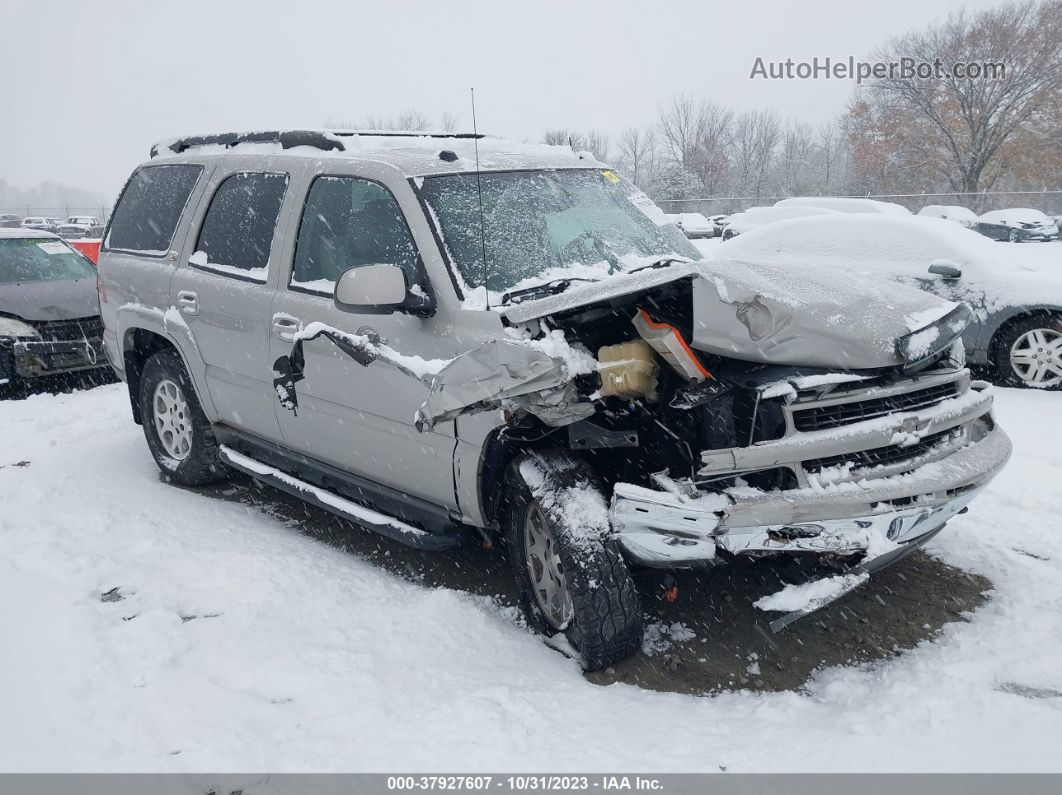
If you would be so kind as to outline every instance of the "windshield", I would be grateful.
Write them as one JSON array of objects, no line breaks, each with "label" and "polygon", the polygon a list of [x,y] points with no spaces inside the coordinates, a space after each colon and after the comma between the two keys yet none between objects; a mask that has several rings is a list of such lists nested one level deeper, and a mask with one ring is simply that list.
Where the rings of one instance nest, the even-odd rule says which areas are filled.
[{"label": "windshield", "polygon": [[60,240],[49,239],[0,239],[0,283],[72,280],[84,278],[95,278],[96,272],[88,260]]},{"label": "windshield", "polygon": [[425,177],[420,191],[439,224],[447,250],[466,288],[487,287],[491,293],[523,288],[557,279],[600,279],[616,272],[648,264],[662,257],[700,258],[698,252],[645,194],[610,170],[589,169],[482,173],[479,178],[482,193],[483,233],[481,237],[478,185],[475,173]]}]

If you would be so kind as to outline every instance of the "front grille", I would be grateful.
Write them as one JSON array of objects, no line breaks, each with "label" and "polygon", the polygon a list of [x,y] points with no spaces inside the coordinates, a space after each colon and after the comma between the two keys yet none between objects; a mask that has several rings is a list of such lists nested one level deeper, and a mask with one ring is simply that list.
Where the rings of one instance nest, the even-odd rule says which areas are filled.
[{"label": "front grille", "polygon": [[803,466],[806,472],[813,473],[826,469],[848,465],[853,469],[859,470],[898,463],[919,458],[931,452],[937,447],[960,438],[961,431],[951,429],[925,436],[915,444],[905,446],[893,445],[852,453],[843,454],[804,461]]},{"label": "front grille", "polygon": [[811,407],[804,409],[794,406],[793,423],[798,431],[811,431],[834,428],[895,413],[922,409],[933,406],[958,394],[955,382],[950,382],[892,396],[870,398],[837,404]]},{"label": "front grille", "polygon": [[32,324],[40,334],[43,341],[67,341],[87,339],[92,340],[102,337],[103,331],[102,319],[98,316],[85,318],[53,321],[37,321]]}]

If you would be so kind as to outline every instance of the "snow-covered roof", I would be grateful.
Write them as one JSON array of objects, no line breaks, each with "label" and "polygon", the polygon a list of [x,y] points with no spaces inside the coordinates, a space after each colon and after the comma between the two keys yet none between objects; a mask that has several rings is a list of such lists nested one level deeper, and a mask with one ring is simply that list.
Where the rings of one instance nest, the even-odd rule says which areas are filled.
[{"label": "snow-covered roof", "polygon": [[58,238],[58,236],[48,231],[34,229],[12,228],[0,228],[0,239],[29,239]]},{"label": "snow-covered roof", "polygon": [[869,213],[907,216],[912,214],[906,208],[898,204],[863,198],[843,197],[791,197],[776,202],[775,206],[822,207],[848,213]]},{"label": "snow-covered roof", "polygon": [[976,222],[978,218],[975,212],[964,206],[956,205],[927,205],[918,212],[918,216],[941,218],[956,221]]},{"label": "snow-covered roof", "polygon": [[[264,140],[270,133],[232,133],[171,139],[157,143],[151,150],[155,159],[183,155],[261,154],[364,159],[388,162],[410,177],[447,173],[472,172],[476,170],[476,145],[481,171],[502,171],[533,168],[601,168],[607,166],[585,152],[576,153],[570,147],[528,142],[482,135],[478,138],[468,134],[355,130],[280,131],[275,136],[276,140]],[[217,139],[230,140],[238,137],[242,140],[234,145],[213,141]]]},{"label": "snow-covered roof", "polygon": [[783,220],[820,215],[831,215],[841,214],[836,210],[822,207],[788,206],[776,206],[769,207],[752,207],[743,212],[732,215],[727,218],[727,228],[736,233],[741,234],[765,224]]},{"label": "snow-covered roof", "polygon": [[676,224],[686,231],[691,232],[701,232],[710,231],[714,228],[712,224],[703,214],[694,212],[665,214],[669,221]]},{"label": "snow-covered roof", "polygon": [[979,219],[989,223],[1010,222],[1040,223],[1052,221],[1049,217],[1040,210],[1029,208],[1011,208],[1007,209],[986,212]]}]

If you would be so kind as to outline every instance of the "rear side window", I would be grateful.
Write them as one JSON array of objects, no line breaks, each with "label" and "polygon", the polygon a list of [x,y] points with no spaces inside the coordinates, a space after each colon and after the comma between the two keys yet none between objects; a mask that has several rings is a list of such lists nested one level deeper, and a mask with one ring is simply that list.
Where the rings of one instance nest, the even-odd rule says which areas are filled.
[{"label": "rear side window", "polygon": [[202,171],[202,166],[191,164],[169,164],[144,167],[135,172],[125,189],[114,212],[104,245],[106,249],[121,250],[149,256],[164,256],[170,248],[176,228],[191,193]]},{"label": "rear side window", "polygon": [[193,266],[258,280],[265,280],[271,245],[289,177],[282,173],[243,172],[227,177],[216,190],[202,225],[195,252],[189,260]]}]

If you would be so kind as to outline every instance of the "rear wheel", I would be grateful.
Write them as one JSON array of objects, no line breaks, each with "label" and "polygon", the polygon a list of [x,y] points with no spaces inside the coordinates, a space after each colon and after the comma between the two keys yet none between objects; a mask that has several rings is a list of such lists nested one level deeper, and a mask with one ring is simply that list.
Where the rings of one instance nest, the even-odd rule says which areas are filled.
[{"label": "rear wheel", "polygon": [[1020,233],[1016,230],[1010,230],[1008,237],[1009,242],[1016,243],[1021,241],[1021,237]]},{"label": "rear wheel", "polygon": [[999,382],[1008,385],[1054,390],[1062,389],[1062,318],[1055,316],[1033,316],[1019,321],[1002,330],[997,336],[994,347],[994,361]]},{"label": "rear wheel", "polygon": [[610,537],[606,501],[593,470],[581,461],[560,454],[517,457],[507,469],[508,494],[503,519],[510,562],[519,585],[524,609],[535,629],[548,636],[563,633],[580,654],[586,670],[599,670],[632,654],[640,648],[643,631],[640,598],[615,540]]},{"label": "rear wheel", "polygon": [[188,486],[200,486],[228,476],[228,469],[218,458],[218,444],[213,434],[210,423],[202,411],[189,376],[178,353],[173,350],[161,350],[151,356],[145,364],[139,387],[139,399],[144,432],[150,450],[161,471],[177,483]]}]

